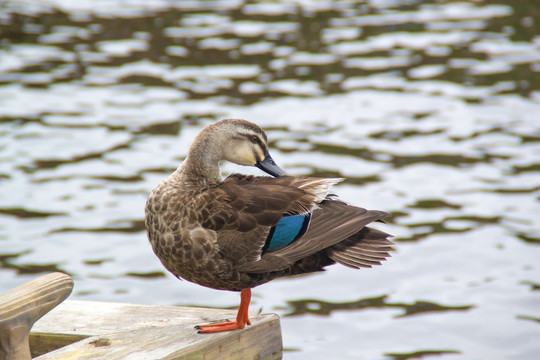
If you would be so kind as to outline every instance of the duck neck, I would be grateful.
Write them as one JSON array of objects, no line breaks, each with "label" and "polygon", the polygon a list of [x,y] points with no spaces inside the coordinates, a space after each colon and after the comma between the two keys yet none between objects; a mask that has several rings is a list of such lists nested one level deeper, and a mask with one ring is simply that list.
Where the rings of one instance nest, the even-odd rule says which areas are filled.
[{"label": "duck neck", "polygon": [[215,141],[211,141],[212,137],[210,132],[203,132],[198,135],[189,149],[187,158],[175,173],[181,176],[184,182],[188,182],[210,186],[218,184],[222,181],[221,172],[219,166],[219,162],[221,159],[221,154],[219,150],[219,145]]}]

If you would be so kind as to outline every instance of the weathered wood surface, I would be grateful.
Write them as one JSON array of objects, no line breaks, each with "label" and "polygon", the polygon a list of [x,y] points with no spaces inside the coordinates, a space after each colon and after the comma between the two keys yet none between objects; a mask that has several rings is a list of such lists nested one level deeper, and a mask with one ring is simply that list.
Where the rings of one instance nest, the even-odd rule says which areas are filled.
[{"label": "weathered wood surface", "polygon": [[31,359],[29,340],[29,334],[30,330],[36,321],[69,296],[73,287],[73,282],[70,276],[62,273],[53,273],[33,280],[7,292],[0,295],[0,360],[27,360]]},{"label": "weathered wood surface", "polygon": [[195,325],[227,318],[234,319],[237,311],[202,308],[111,303],[68,300],[43,317],[32,329],[32,337],[40,337],[45,343],[56,336],[63,336],[63,342],[72,344],[37,357],[38,360],[61,359],[128,359],[132,360],[147,359],[281,359],[282,351],[281,330],[278,316],[274,314],[250,315],[252,325],[241,330],[212,334],[198,334],[194,328]]}]

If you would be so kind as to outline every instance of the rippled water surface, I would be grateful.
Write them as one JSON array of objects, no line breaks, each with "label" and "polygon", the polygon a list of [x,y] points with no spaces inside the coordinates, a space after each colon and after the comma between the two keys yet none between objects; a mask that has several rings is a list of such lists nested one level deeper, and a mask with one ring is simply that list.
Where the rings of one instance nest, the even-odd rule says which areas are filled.
[{"label": "rippled water surface", "polygon": [[[143,224],[143,207],[148,192],[179,165],[193,136],[205,125],[227,116],[251,119],[267,130],[275,160],[291,174],[348,178],[334,189],[345,199],[364,207],[388,211],[393,215],[389,223],[376,226],[395,235],[396,252],[384,266],[359,272],[334,265],[325,273],[273,281],[255,289],[252,310],[274,311],[281,316],[286,359],[537,359],[540,355],[540,4],[534,1],[422,1],[418,0],[324,1],[103,1],[21,0],[0,2],[0,290],[4,292],[41,274],[58,270],[72,274],[76,283],[71,299],[226,307],[238,305],[237,293],[220,292],[179,281],[164,271],[148,245]],[[223,164],[224,173],[238,171],[256,174],[258,170]]]}]

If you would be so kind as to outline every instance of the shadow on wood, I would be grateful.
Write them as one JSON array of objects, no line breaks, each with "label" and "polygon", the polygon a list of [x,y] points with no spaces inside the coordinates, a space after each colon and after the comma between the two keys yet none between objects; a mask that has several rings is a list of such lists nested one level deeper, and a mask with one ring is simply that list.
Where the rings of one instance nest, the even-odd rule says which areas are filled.
[{"label": "shadow on wood", "polygon": [[31,359],[29,340],[29,334],[30,330],[36,321],[68,297],[72,290],[73,286],[73,282],[70,276],[62,273],[54,273],[38,278],[0,295],[0,360],[27,360]]}]

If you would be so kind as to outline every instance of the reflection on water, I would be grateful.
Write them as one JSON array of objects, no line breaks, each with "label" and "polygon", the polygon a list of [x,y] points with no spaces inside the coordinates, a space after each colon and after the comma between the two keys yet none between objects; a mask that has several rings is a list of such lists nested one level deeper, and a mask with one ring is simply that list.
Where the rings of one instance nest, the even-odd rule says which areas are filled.
[{"label": "reflection on water", "polygon": [[144,220],[140,220],[136,221],[119,221],[109,222],[106,227],[94,228],[71,228],[69,227],[57,229],[52,230],[51,233],[62,232],[108,232],[106,233],[115,232],[136,233],[140,232],[145,231]]},{"label": "reflection on water", "polygon": [[20,257],[30,253],[32,251],[28,250],[18,253],[6,253],[0,254],[0,264],[2,269],[8,269],[12,271],[15,271],[17,275],[35,274],[56,272],[58,271],[63,272],[69,274],[69,272],[59,267],[59,264],[49,264],[45,263],[37,264],[19,264],[15,261]]},{"label": "reflection on water", "polygon": [[14,216],[20,218],[39,218],[43,217],[56,216],[67,215],[67,213],[58,213],[38,211],[34,211],[28,210],[21,208],[5,208],[0,210],[0,214],[9,215]]},{"label": "reflection on water", "polygon": [[426,350],[422,351],[417,351],[410,353],[404,353],[400,354],[390,353],[384,354],[393,360],[420,359],[429,357],[445,355],[446,354],[460,354],[460,351],[446,350]]},{"label": "reflection on water", "polygon": [[407,316],[429,312],[456,311],[470,310],[474,306],[446,306],[424,301],[418,301],[413,304],[391,303],[387,302],[387,295],[374,298],[366,299],[361,299],[357,301],[341,303],[335,303],[319,300],[312,299],[308,300],[296,300],[286,302],[293,308],[290,313],[285,314],[285,316],[295,316],[307,314],[326,315],[330,315],[333,311],[340,310],[354,310],[370,308],[387,308],[396,307],[404,309],[404,313],[396,316],[397,317]]},{"label": "reflection on water", "polygon": [[[237,303],[237,294],[211,291],[167,275],[151,251],[144,234],[143,207],[148,192],[182,161],[191,139],[206,124],[225,117],[244,117],[266,128],[276,159],[290,174],[347,178],[335,191],[355,204],[391,212],[392,219],[379,227],[396,235],[397,252],[382,268],[358,271],[333,267],[323,274],[274,281],[254,290],[254,305],[283,314],[284,344],[287,358],[321,359],[498,358],[530,359],[539,357],[538,336],[540,212],[540,131],[537,123],[540,112],[540,6],[534,2],[393,0],[323,1],[108,1],[3,1],[0,18],[0,291],[8,290],[40,273],[63,271],[75,276],[74,298],[111,301],[227,307]],[[223,171],[258,172],[225,163]]]}]

